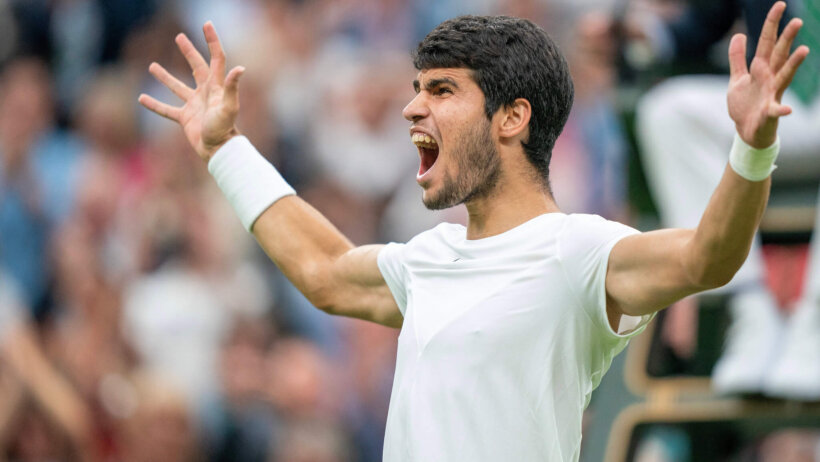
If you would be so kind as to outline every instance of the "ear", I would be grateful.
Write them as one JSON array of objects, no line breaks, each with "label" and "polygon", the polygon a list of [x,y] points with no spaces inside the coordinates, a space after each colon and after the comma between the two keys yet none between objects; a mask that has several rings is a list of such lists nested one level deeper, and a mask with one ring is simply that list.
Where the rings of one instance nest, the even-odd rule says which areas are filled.
[{"label": "ear", "polygon": [[517,98],[512,104],[501,108],[499,131],[499,136],[503,138],[511,138],[525,136],[531,116],[531,106],[528,100],[521,98]]}]

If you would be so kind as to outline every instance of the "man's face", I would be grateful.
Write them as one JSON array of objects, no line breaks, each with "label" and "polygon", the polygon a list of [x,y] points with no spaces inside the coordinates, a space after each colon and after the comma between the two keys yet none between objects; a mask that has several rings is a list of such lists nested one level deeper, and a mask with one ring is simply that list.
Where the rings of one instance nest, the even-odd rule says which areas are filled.
[{"label": "man's face", "polygon": [[490,193],[498,178],[500,166],[500,161],[492,135],[492,125],[484,113],[484,95],[470,75],[469,70],[460,68],[441,68],[421,71],[414,82],[417,95],[403,110],[404,117],[414,123],[410,130],[412,140],[419,150],[420,166],[416,181],[423,187],[423,202],[428,209],[443,209],[474,199],[483,197]]}]

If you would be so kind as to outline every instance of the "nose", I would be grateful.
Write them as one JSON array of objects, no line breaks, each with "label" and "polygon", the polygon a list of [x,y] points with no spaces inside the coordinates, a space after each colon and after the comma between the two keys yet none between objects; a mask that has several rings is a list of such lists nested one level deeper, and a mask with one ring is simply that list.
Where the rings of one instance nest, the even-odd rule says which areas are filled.
[{"label": "nose", "polygon": [[405,107],[402,112],[404,118],[411,122],[415,122],[429,116],[429,110],[422,92],[419,92]]}]

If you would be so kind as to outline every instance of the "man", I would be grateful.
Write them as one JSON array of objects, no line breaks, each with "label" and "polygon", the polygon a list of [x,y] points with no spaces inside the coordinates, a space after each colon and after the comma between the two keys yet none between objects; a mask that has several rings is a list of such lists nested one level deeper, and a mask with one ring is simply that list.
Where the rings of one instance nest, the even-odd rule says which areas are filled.
[{"label": "man", "polygon": [[778,101],[808,49],[801,46],[790,56],[788,51],[801,22],[794,19],[778,39],[776,26],[785,5],[781,2],[771,9],[750,74],[745,65],[745,35],[735,36],[728,50],[733,67],[728,106],[738,132],[732,160],[698,227],[642,233],[595,216],[562,214],[553,200],[548,183],[549,155],[571,107],[572,86],[564,59],[546,33],[528,21],[504,17],[461,17],[442,23],[423,40],[415,54],[417,95],[403,111],[421,159],[417,177],[427,208],[442,208],[464,203],[470,216],[467,227],[443,224],[405,243],[354,247],[329,223],[298,196],[235,129],[240,66],[225,74],[225,55],[210,22],[203,27],[211,56],[210,66],[182,33],[176,41],[192,68],[197,89],[189,88],[155,63],[149,71],[186,102],[177,108],[141,94],[140,102],[150,110],[179,123],[245,224],[286,275],[317,307],[333,314],[355,317],[402,329],[385,439],[385,461],[468,460],[472,461],[523,460],[573,461],[579,458],[582,411],[613,357],[656,311],[689,294],[726,283],[744,261],[767,198],[776,144],[777,119],[790,111]]}]

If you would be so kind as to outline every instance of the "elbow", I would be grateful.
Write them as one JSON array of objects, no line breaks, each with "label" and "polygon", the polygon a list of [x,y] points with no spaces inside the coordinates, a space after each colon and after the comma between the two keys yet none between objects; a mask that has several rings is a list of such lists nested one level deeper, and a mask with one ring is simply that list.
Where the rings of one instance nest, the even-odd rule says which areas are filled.
[{"label": "elbow", "polygon": [[730,282],[746,260],[749,250],[749,246],[727,245],[721,241],[695,247],[688,252],[688,258],[684,259],[687,272],[694,287],[700,291],[708,290],[722,287]]},{"label": "elbow", "polygon": [[307,297],[311,304],[319,310],[331,315],[337,314],[337,304],[332,296],[325,290],[318,290]]},{"label": "elbow", "polygon": [[330,278],[324,268],[316,266],[306,272],[305,284],[303,294],[314,307],[328,314],[336,314],[338,304],[336,294],[338,293],[330,282]]},{"label": "elbow", "polygon": [[725,272],[720,274],[710,275],[699,282],[703,290],[707,290],[716,289],[724,286],[730,282],[734,276],[735,272]]},{"label": "elbow", "polygon": [[334,314],[336,305],[337,305],[333,296],[333,292],[323,282],[318,282],[312,286],[310,290],[303,293],[313,306],[322,311],[328,314]]},{"label": "elbow", "polygon": [[691,280],[698,291],[702,291],[714,289],[724,286],[730,282],[740,267],[740,264],[727,266],[711,264],[705,265],[695,271]]}]

